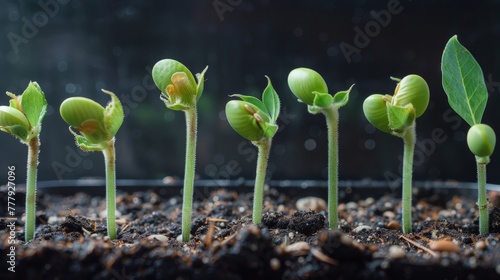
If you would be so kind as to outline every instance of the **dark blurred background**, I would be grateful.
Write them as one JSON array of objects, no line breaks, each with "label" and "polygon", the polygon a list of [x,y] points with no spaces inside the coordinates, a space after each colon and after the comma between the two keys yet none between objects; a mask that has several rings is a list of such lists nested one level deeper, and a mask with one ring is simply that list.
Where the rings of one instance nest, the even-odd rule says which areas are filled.
[{"label": "dark blurred background", "polygon": [[[287,85],[287,74],[296,67],[310,67],[322,73],[332,94],[356,84],[347,105],[340,110],[340,180],[371,178],[392,181],[400,176],[403,140],[373,129],[362,113],[362,101],[371,93],[393,93],[395,85],[390,76],[402,77],[413,72],[423,76],[431,88],[431,102],[427,112],[416,121],[419,143],[416,148],[414,180],[476,180],[475,161],[465,142],[468,126],[451,111],[441,84],[440,59],[446,42],[454,34],[471,51],[482,67],[490,95],[483,121],[500,132],[498,103],[500,99],[500,1],[417,1],[403,0],[365,1],[361,0],[343,1],[254,0],[163,1],[143,0],[110,1],[42,0],[38,1],[0,1],[0,90],[21,94],[30,80],[40,83],[50,105],[42,129],[39,180],[58,180],[104,176],[103,156],[99,153],[83,153],[76,148],[73,137],[58,113],[60,103],[70,96],[87,96],[105,105],[109,98],[99,90],[103,88],[117,93],[125,108],[126,119],[117,136],[117,177],[121,179],[136,178],[160,179],[166,176],[184,177],[185,126],[183,113],[166,109],[150,77],[151,67],[160,59],[172,58],[180,61],[197,74],[208,64],[204,94],[199,103],[199,132],[196,173],[203,179],[254,178],[256,150],[230,128],[225,118],[224,107],[231,93],[259,96],[266,85],[265,74],[270,77],[282,101],[281,129],[274,139],[268,174],[270,179],[326,179],[327,147],[326,125],[323,115],[309,115],[305,105],[296,102]],[[19,184],[24,182],[27,147],[5,133],[0,133],[0,182],[6,181],[7,165],[16,165]],[[500,152],[493,155],[488,174],[490,183],[500,183]],[[0,104],[7,105],[9,97],[0,95]]]}]

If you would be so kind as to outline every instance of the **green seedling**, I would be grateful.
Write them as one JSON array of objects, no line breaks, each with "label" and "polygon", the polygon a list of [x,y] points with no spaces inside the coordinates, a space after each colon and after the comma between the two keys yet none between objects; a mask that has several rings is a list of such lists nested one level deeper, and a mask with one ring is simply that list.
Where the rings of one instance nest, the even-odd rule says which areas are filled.
[{"label": "green seedling", "polygon": [[69,129],[76,139],[76,143],[83,151],[102,151],[104,156],[105,163],[106,183],[107,232],[111,240],[116,239],[117,235],[115,214],[116,208],[115,149],[115,136],[123,122],[124,116],[122,105],[114,93],[105,90],[101,90],[105,93],[111,96],[111,100],[105,108],[98,103],[90,99],[82,97],[72,97],[64,100],[60,107],[60,114],[64,121],[71,126]]},{"label": "green seedling", "polygon": [[338,215],[337,211],[338,203],[338,136],[339,108],[347,104],[350,92],[354,84],[346,91],[341,91],[332,96],[328,92],[328,88],[325,81],[320,74],[311,69],[305,68],[297,68],[290,72],[288,78],[288,84],[291,91],[298,99],[298,101],[306,104],[310,113],[315,114],[321,113],[325,115],[328,132],[328,205],[329,227],[333,229],[338,229]]},{"label": "green seedling", "polygon": [[[19,96],[13,94],[7,91],[7,95],[11,98],[9,106],[0,106],[0,130],[8,133],[12,135],[28,146],[27,175],[26,189],[25,240],[27,242],[33,239],[35,226],[36,212],[36,194],[37,172],[38,158],[40,146],[39,135],[41,131],[41,124],[47,110],[47,103],[45,96],[37,82],[30,82],[23,94]],[[14,174],[14,170],[10,170],[9,175]]]},{"label": "green seedling", "polygon": [[447,95],[451,108],[471,126],[467,135],[467,143],[471,152],[475,155],[477,166],[478,192],[479,222],[480,233],[485,235],[489,230],[488,203],[486,193],[486,166],[490,161],[490,157],[494,150],[496,142],[496,137],[495,133],[491,127],[485,124],[481,124],[481,120],[487,103],[488,95],[487,89],[481,67],[469,51],[460,43],[455,35],[448,41],[443,52],[441,68],[442,72],[442,85]]},{"label": "green seedling", "polygon": [[154,82],[161,92],[160,98],[168,109],[184,111],[186,119],[186,155],[184,181],[182,215],[182,240],[187,243],[190,238],[191,220],[194,186],[196,145],[197,135],[197,103],[203,93],[204,85],[204,76],[208,68],[208,65],[201,73],[196,75],[198,84],[189,69],[179,62],[171,59],[164,59],[157,62],[152,69],[152,74]]},{"label": "green seedling", "polygon": [[231,100],[226,105],[225,110],[228,121],[231,127],[239,134],[243,137],[251,141],[258,149],[258,153],[255,184],[254,189],[253,216],[253,224],[261,224],[262,216],[265,176],[271,147],[272,139],[278,129],[276,122],[278,118],[280,110],[280,101],[278,96],[272,85],[271,80],[266,76],[268,83],[262,94],[262,101],[255,97],[236,94],[231,96],[240,98],[242,100]]},{"label": "green seedling", "polygon": [[382,131],[402,138],[404,143],[403,167],[402,214],[402,229],[405,234],[411,232],[412,182],[412,175],[414,151],[416,140],[416,118],[420,117],[428,107],[430,95],[428,86],[426,82],[422,77],[412,74],[401,79],[391,78],[398,82],[393,96],[378,94],[374,94],[365,99],[363,106],[363,110],[366,118],[373,126]]}]

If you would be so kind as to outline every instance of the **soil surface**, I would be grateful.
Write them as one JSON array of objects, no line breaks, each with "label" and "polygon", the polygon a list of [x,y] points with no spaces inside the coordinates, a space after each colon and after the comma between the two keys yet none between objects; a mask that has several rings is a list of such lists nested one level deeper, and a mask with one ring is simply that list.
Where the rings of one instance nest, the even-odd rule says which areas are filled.
[{"label": "soil surface", "polygon": [[[251,218],[252,194],[223,190],[204,191],[205,195],[198,195],[193,208],[191,242],[181,243],[178,238],[181,233],[181,195],[166,197],[160,192],[151,190],[133,193],[118,192],[117,203],[118,239],[111,240],[106,236],[105,203],[103,198],[82,193],[66,196],[39,194],[37,201],[37,225],[34,240],[24,243],[23,221],[20,217],[16,222],[15,273],[8,271],[9,237],[11,233],[10,220],[0,218],[1,279],[272,279],[500,279],[500,194],[490,192],[490,233],[481,235],[478,231],[477,208],[473,199],[453,196],[447,198],[435,195],[413,199],[413,233],[404,235],[401,231],[401,202],[394,195],[350,201],[342,201],[339,205],[339,230],[328,230],[324,201],[317,198],[298,199],[272,188],[266,191],[263,222],[254,226]],[[0,201],[6,202],[6,187],[0,189]],[[7,216],[6,209],[0,209],[0,216]],[[21,197],[22,191],[18,189],[17,198]],[[17,211],[24,212],[19,203]]]}]

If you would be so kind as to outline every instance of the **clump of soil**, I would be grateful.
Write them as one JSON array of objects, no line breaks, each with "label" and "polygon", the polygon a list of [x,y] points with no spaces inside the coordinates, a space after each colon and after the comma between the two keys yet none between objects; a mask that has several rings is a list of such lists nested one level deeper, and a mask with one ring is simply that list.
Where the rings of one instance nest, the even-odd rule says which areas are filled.
[{"label": "clump of soil", "polygon": [[[274,189],[267,191],[262,224],[254,225],[251,220],[252,194],[220,189],[206,192],[207,196],[194,202],[191,242],[181,243],[178,238],[181,233],[181,196],[163,197],[160,192],[152,190],[133,193],[119,192],[117,199],[118,239],[111,241],[106,236],[105,205],[104,199],[83,193],[67,196],[40,194],[37,203],[37,226],[34,240],[24,243],[23,222],[18,218],[16,230],[16,273],[9,272],[6,261],[1,261],[0,279],[247,279],[500,279],[500,196],[491,192],[490,234],[478,234],[477,210],[472,199],[455,196],[448,199],[427,197],[414,200],[413,227],[414,233],[403,235],[401,231],[401,207],[399,199],[391,195],[354,201],[341,201],[339,206],[340,230],[328,230],[325,211],[296,210],[297,197],[289,197],[283,189],[279,192]],[[1,251],[6,252],[10,248],[8,220],[0,219]],[[6,196],[6,188],[1,188],[0,195],[2,202]]]}]

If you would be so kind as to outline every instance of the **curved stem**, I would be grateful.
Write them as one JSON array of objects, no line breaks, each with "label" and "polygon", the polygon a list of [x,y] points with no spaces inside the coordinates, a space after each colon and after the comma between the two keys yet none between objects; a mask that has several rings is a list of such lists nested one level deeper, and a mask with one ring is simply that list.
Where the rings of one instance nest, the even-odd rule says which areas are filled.
[{"label": "curved stem", "polygon": [[338,108],[331,106],[323,109],[322,112],[325,116],[328,130],[328,209],[329,229],[338,229],[338,209],[337,211],[338,203],[338,123],[339,119]]},{"label": "curved stem", "polygon": [[402,229],[404,234],[410,233],[412,230],[412,220],[411,216],[412,206],[412,177],[413,167],[414,149],[416,142],[416,136],[415,121],[411,126],[406,129],[403,135],[404,146],[403,163],[403,172],[402,209]]},{"label": "curved stem", "polygon": [[105,162],[106,184],[106,197],[107,219],[107,227],[108,235],[112,241],[113,240],[116,239],[117,235],[115,214],[116,210],[116,194],[115,165],[115,151],[114,144],[115,138],[109,141],[107,147],[104,148],[103,151]]},{"label": "curved stem", "polygon": [[28,144],[28,151],[27,172],[26,195],[26,202],[25,241],[27,242],[33,239],[34,235],[35,224],[36,216],[36,193],[37,171],[38,159],[40,142],[38,136],[32,138]]},{"label": "curved stem", "polygon": [[261,223],[263,206],[264,187],[268,161],[270,153],[272,138],[266,138],[252,143],[258,147],[258,153],[256,173],[255,183],[254,190],[253,215],[253,223],[257,224]]},{"label": "curved stem", "polygon": [[478,191],[478,202],[477,202],[479,209],[479,226],[480,234],[484,234],[488,233],[489,229],[488,204],[486,190],[486,163],[482,163],[477,160],[477,169]]},{"label": "curved stem", "polygon": [[197,116],[196,105],[194,107],[185,111],[186,123],[186,147],[185,172],[183,194],[182,219],[182,238],[183,242],[188,242],[190,238],[191,222],[191,217],[193,198],[194,187],[195,167],[196,148],[197,132]]}]

